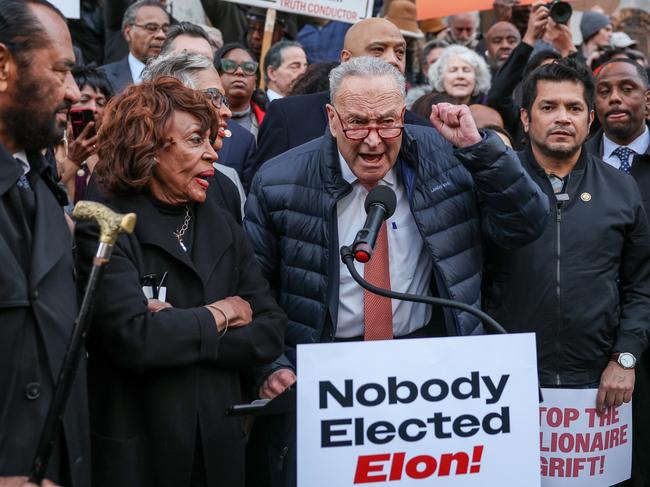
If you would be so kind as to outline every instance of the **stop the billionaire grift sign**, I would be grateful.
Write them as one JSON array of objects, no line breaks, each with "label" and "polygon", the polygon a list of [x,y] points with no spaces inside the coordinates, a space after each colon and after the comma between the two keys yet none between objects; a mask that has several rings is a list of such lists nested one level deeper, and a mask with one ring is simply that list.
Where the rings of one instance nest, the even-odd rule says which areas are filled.
[{"label": "stop the billionaire grift sign", "polygon": [[340,487],[362,485],[413,486],[540,486],[539,431],[539,397],[537,384],[535,340],[533,334],[458,337],[368,342],[302,345],[298,347],[298,487]]}]

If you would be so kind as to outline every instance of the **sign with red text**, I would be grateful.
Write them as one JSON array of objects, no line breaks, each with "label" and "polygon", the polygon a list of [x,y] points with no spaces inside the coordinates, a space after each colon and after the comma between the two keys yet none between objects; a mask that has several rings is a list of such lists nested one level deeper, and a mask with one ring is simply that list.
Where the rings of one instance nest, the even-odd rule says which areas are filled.
[{"label": "sign with red text", "polygon": [[535,338],[533,334],[500,335],[298,345],[297,421],[298,487],[397,486],[422,487],[484,487],[489,486],[540,487],[538,399]]},{"label": "sign with red text", "polygon": [[281,11],[313,17],[334,20],[349,23],[355,23],[359,21],[372,16],[374,0],[226,0],[232,2],[267,9],[274,9]]},{"label": "sign with red text", "polygon": [[540,422],[541,426],[540,439],[542,487],[607,487],[629,479],[631,471],[632,413],[631,403],[609,409],[602,416],[598,415],[595,408],[597,389],[542,389],[544,400],[540,407]]}]

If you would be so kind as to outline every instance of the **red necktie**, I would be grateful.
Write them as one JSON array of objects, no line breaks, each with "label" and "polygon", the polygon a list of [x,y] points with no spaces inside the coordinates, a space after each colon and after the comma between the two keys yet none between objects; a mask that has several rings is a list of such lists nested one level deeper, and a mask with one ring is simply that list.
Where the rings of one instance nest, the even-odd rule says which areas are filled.
[{"label": "red necktie", "polygon": [[[364,290],[364,340],[384,340],[393,338],[392,307],[390,298],[386,298]],[[389,255],[388,248],[387,226],[384,220],[380,230],[372,257],[364,266],[364,278],[375,286],[387,289],[391,289],[390,280]]]}]

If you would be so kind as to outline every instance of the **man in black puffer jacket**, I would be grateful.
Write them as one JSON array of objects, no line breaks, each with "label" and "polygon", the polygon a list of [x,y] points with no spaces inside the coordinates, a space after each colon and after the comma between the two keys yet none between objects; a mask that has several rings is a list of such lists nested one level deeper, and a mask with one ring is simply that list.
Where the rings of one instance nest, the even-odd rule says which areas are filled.
[{"label": "man in black puffer jacket", "polygon": [[[432,117],[440,132],[430,128],[406,125],[400,138],[382,139],[371,129],[366,140],[354,143],[345,136],[341,117],[352,111],[363,112],[364,101],[375,96],[386,108],[381,90],[376,94],[365,85],[379,79],[386,82],[389,95],[395,95],[396,112],[395,119],[378,121],[401,125],[403,82],[402,74],[382,61],[365,57],[352,60],[337,68],[330,81],[339,81],[343,100],[336,100],[338,86],[332,87],[332,97],[336,107],[329,105],[331,135],[328,130],[324,136],[294,149],[268,162],[255,177],[246,207],[245,227],[266,277],[277,294],[277,299],[290,318],[286,339],[287,355],[291,365],[295,364],[295,345],[364,335],[348,332],[342,337],[337,321],[341,304],[348,298],[339,294],[339,282],[346,277],[340,274],[339,247],[352,242],[338,238],[341,231],[337,216],[356,188],[373,179],[376,185],[390,171],[404,187],[408,217],[414,221],[415,238],[427,260],[428,269],[420,267],[417,272],[430,274],[426,285],[434,294],[479,307],[482,257],[482,239],[489,239],[504,248],[515,248],[536,239],[545,224],[548,213],[548,199],[525,172],[516,157],[494,134],[480,136],[465,107],[446,105]],[[467,335],[484,333],[477,317],[445,308],[444,314],[424,313],[430,320],[417,323],[416,328],[430,324],[439,331],[435,334]],[[363,153],[358,161],[344,151],[350,146],[378,154],[384,150],[385,166],[377,173],[368,169],[382,163]],[[347,96],[353,88],[346,85],[361,80],[359,98],[348,100]],[[360,114],[365,125],[377,117]],[[412,248],[398,248],[396,253],[410,253]],[[455,150],[442,134],[455,145],[465,147]],[[361,224],[366,216],[361,208]],[[357,311],[363,321],[363,309]]]},{"label": "man in black puffer jacket", "polygon": [[[368,339],[365,317],[366,298],[339,261],[339,246],[351,243],[366,218],[363,203],[368,191],[379,183],[393,187],[397,197],[397,209],[386,225],[391,288],[396,291],[435,295],[480,307],[482,240],[487,239],[504,248],[514,248],[533,241],[544,228],[548,214],[548,199],[523,169],[515,154],[494,134],[480,135],[467,107],[442,104],[433,107],[431,120],[435,128],[404,125],[404,78],[396,68],[375,57],[357,57],[334,69],[330,75],[331,105],[327,105],[329,127],[324,136],[289,151],[267,162],[255,176],[246,207],[245,228],[263,271],[289,319],[284,355],[268,372],[272,372],[258,391],[261,397],[274,397],[294,381],[296,344]],[[392,301],[392,337],[413,337],[482,334],[483,328],[476,316],[453,309],[433,310],[430,306]]]}]

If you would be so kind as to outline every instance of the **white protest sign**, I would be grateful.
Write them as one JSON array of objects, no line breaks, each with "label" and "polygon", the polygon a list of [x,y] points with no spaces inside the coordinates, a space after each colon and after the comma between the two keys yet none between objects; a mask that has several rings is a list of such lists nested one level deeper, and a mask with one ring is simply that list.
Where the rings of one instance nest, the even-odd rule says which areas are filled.
[{"label": "white protest sign", "polygon": [[267,9],[274,9],[286,12],[350,23],[356,23],[356,22],[372,16],[374,0],[226,0],[232,2]]},{"label": "white protest sign", "polygon": [[540,438],[542,487],[607,487],[628,479],[631,473],[632,435],[632,410],[631,403],[625,404],[617,408],[609,408],[602,417],[597,415],[595,409],[597,389],[542,389],[544,400],[540,407],[540,419],[541,429]]},{"label": "white protest sign", "polygon": [[67,18],[76,19],[80,18],[80,0],[50,0],[52,4],[58,8],[63,14]]},{"label": "white protest sign", "polygon": [[539,399],[537,380],[535,339],[533,333],[491,336],[462,337],[298,345],[297,433],[298,487],[342,487],[367,484],[392,486],[483,487],[539,487]]}]

